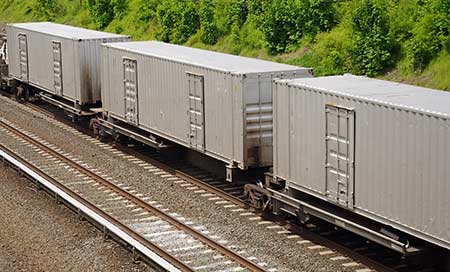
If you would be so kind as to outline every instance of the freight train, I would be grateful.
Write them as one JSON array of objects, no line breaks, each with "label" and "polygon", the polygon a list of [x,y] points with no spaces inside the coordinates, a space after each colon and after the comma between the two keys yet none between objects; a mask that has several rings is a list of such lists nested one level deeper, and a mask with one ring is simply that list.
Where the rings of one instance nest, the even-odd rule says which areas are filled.
[{"label": "freight train", "polygon": [[100,134],[124,135],[159,149],[176,144],[226,163],[226,179],[234,181],[236,169],[246,170],[264,167],[274,167],[267,176],[264,188],[251,187],[248,191],[261,206],[270,207],[274,213],[292,215],[304,222],[315,216],[406,255],[420,252],[425,244],[450,250],[450,93],[358,76],[349,75],[314,78],[312,69],[241,57],[159,42],[130,42],[129,37],[50,23],[25,23],[7,25],[9,72],[6,76],[28,89],[28,93],[63,108],[73,116],[89,116]]}]

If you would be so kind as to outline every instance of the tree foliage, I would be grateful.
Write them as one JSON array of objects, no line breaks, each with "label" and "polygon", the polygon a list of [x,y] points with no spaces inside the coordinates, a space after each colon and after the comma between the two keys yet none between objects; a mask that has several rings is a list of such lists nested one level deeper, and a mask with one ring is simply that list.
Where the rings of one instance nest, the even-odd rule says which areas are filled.
[{"label": "tree foliage", "polygon": [[50,21],[55,20],[58,15],[60,15],[62,8],[57,1],[58,0],[35,0],[34,2],[33,9],[36,15],[46,20]]},{"label": "tree foliage", "polygon": [[102,29],[106,27],[115,17],[120,18],[123,16],[126,11],[127,7],[127,0],[87,0],[87,4],[90,12],[97,26],[97,28]]},{"label": "tree foliage", "polygon": [[352,17],[352,25],[354,44],[352,52],[353,58],[353,67],[358,74],[362,74],[370,76],[376,75],[393,63],[393,52],[395,48],[395,45],[391,36],[390,31],[389,22],[384,8],[373,1],[375,0],[363,0],[354,13]]},{"label": "tree foliage", "polygon": [[262,29],[265,35],[269,52],[273,54],[291,51],[297,47],[299,41],[303,36],[308,35],[313,36],[320,31],[328,31],[335,24],[336,20],[335,10],[333,6],[329,1],[319,0],[271,0],[263,6],[264,12],[262,22]]},{"label": "tree foliage", "polygon": [[215,44],[217,41],[220,35],[216,22],[215,17],[215,9],[213,0],[201,0],[199,9],[201,26],[201,41],[206,44]]},{"label": "tree foliage", "polygon": [[437,56],[440,51],[444,49],[450,52],[450,1],[446,0],[428,0],[421,12],[419,21],[414,26],[412,30],[413,38],[407,43],[407,52],[411,65],[414,70],[423,70],[432,59]]},{"label": "tree foliage", "polygon": [[190,36],[197,32],[200,24],[200,19],[197,12],[196,3],[190,0],[167,0],[160,3],[157,8],[157,15],[160,26],[158,33],[158,38],[166,42],[178,43],[180,44],[186,42]]},{"label": "tree foliage", "polygon": [[[342,2],[326,0],[119,0],[86,0],[79,3],[77,9],[68,9],[67,12],[74,10],[83,14],[72,22],[69,15],[66,19],[77,25],[78,18],[83,26],[90,26],[93,21],[97,28],[131,34],[135,37],[155,38],[167,42],[194,45],[216,49],[235,54],[271,57],[280,54],[276,58],[283,61],[289,60],[293,64],[314,67],[319,75],[339,74],[347,72],[375,76],[396,67],[402,73],[419,74],[424,72],[438,60],[445,73],[445,57],[450,55],[450,0],[355,0]],[[62,8],[73,0],[32,0],[23,15],[42,20],[61,20],[66,11]],[[6,0],[4,5],[0,4],[0,9],[5,10],[16,1]],[[89,10],[89,17],[82,13]]]}]

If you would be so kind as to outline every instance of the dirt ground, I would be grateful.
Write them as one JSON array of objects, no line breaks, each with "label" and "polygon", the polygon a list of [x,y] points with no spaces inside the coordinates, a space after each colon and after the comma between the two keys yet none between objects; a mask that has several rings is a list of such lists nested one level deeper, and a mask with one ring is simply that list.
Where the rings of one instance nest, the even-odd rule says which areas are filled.
[{"label": "dirt ground", "polygon": [[101,232],[85,221],[78,220],[75,214],[65,206],[56,204],[56,201],[43,192],[36,192],[33,184],[24,178],[19,177],[13,170],[0,165],[0,271],[14,272],[19,271],[100,271],[153,271],[144,264],[136,264],[132,262],[130,253],[113,241],[105,240]]}]

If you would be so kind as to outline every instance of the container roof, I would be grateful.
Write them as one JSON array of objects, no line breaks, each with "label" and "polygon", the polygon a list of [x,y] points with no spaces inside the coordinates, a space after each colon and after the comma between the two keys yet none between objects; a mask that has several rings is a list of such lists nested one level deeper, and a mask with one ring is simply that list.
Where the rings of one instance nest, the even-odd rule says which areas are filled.
[{"label": "container roof", "polygon": [[145,41],[143,42],[131,42],[109,43],[104,46],[123,50],[134,53],[167,59],[188,64],[230,72],[243,73],[254,73],[277,72],[304,69],[296,66],[289,65],[256,59],[243,57],[194,48],[155,41]]},{"label": "container roof", "polygon": [[113,38],[126,37],[128,36],[104,32],[87,29],[66,25],[49,22],[35,22],[31,23],[23,23],[9,24],[11,26],[23,29],[51,35],[61,37],[72,39],[94,39]]},{"label": "container roof", "polygon": [[450,117],[450,92],[441,91],[399,83],[369,78],[361,76],[348,75],[336,76],[310,78],[303,78],[291,80],[282,80],[289,85],[318,90],[330,93],[334,93],[351,97],[373,101],[379,103],[406,108],[421,112],[447,116]]}]

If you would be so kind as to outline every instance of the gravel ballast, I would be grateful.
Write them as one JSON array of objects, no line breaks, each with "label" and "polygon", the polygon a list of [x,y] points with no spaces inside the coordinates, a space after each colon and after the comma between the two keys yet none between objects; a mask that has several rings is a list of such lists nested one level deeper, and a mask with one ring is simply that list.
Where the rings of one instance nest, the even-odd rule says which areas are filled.
[{"label": "gravel ballast", "polygon": [[0,165],[0,219],[0,267],[0,271],[14,272],[19,271],[154,271],[144,264],[137,264],[132,262],[129,252],[111,240],[105,240],[102,233],[85,221],[80,221],[75,214],[63,205],[57,205],[55,201],[42,191],[36,192],[35,186],[25,178],[19,176],[11,169]]},{"label": "gravel ballast", "polygon": [[16,103],[1,96],[0,101],[0,116],[33,133],[83,161],[92,167],[118,181],[149,200],[154,201],[168,209],[207,229],[211,235],[216,235],[228,245],[244,251],[248,254],[255,257],[257,261],[263,261],[270,267],[276,267],[278,271],[354,271],[365,267],[357,264],[342,266],[353,262],[347,258],[334,258],[340,257],[338,253],[319,254],[330,250],[301,240],[302,239],[271,223],[262,222],[262,218],[234,207],[220,199],[198,192],[200,190],[188,186],[167,174],[149,169],[139,161],[130,161],[130,157],[125,156],[121,153],[106,149],[96,141],[83,138],[77,133],[63,125],[57,125],[36,113],[34,115]]}]

